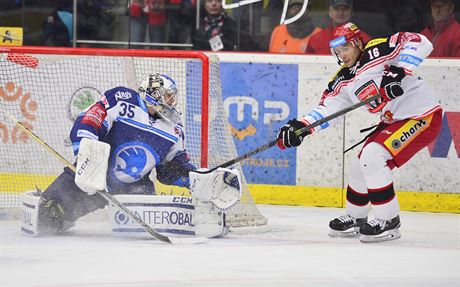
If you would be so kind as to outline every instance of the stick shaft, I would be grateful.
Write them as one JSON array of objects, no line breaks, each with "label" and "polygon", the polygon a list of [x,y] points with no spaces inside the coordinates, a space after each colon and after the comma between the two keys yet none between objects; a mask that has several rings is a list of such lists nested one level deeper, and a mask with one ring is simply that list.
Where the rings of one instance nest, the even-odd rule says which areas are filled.
[{"label": "stick shaft", "polygon": [[[295,133],[297,136],[303,133],[324,123],[341,116],[349,112],[376,100],[382,96],[379,93],[363,101],[350,106],[337,112],[323,118],[315,122],[300,129],[295,131]],[[228,167],[243,160],[252,156],[268,149],[276,145],[278,140],[273,140],[268,143],[261,146],[253,150],[234,159],[228,161],[216,167],[209,170],[202,172],[198,171],[196,172],[203,173],[209,173],[219,168],[223,168]]]}]

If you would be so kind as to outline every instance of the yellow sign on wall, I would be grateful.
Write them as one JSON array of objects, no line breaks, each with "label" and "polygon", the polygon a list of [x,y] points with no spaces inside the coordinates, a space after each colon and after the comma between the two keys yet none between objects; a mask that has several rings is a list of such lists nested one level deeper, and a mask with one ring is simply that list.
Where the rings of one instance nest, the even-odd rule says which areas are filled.
[{"label": "yellow sign on wall", "polygon": [[23,28],[21,27],[0,27],[0,46],[22,46],[23,42]]}]

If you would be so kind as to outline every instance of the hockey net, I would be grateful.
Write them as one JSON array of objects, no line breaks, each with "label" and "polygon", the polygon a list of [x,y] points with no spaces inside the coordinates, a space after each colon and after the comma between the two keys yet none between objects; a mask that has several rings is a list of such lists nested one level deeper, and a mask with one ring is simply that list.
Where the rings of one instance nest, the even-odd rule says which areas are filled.
[{"label": "hockey net", "polygon": [[[70,161],[74,160],[73,153],[68,136],[74,120],[81,111],[99,99],[104,91],[117,86],[126,86],[136,90],[140,80],[151,72],[159,72],[173,77],[177,82],[180,97],[178,107],[181,112],[186,134],[186,148],[195,166],[215,167],[237,156],[235,145],[231,136],[222,98],[218,56],[192,51],[160,51],[100,49],[45,48],[41,47],[17,47],[0,49],[0,122],[0,207],[3,211],[20,206],[20,194],[37,188],[44,189],[62,172],[63,166],[54,156],[45,150],[6,117],[7,113],[12,114],[54,149]],[[266,225],[267,220],[258,210],[244,180],[244,193],[240,204],[232,209],[227,217],[230,226],[237,227]],[[169,186],[163,193],[170,192]]]}]

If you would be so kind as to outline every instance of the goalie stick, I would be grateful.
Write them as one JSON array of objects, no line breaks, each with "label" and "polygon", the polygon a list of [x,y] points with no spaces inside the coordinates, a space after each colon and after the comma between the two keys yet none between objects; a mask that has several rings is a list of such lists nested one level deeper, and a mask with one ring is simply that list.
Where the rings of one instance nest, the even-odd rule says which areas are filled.
[{"label": "goalie stick", "polygon": [[[97,193],[126,214],[131,219],[143,227],[143,229],[151,235],[156,239],[163,242],[174,244],[193,244],[202,243],[208,241],[208,238],[202,237],[194,237],[186,238],[170,237],[162,234],[158,232],[153,228],[147,224],[140,218],[132,212],[124,205],[115,198],[106,190],[98,190]],[[11,114],[7,113],[6,115],[37,142],[53,154],[75,173],[76,167],[51,147],[49,145],[33,132],[30,130]]]},{"label": "goalie stick", "polygon": [[[298,136],[306,131],[318,126],[322,124],[345,114],[362,106],[378,99],[382,96],[380,93],[377,94],[370,97],[365,100],[350,106],[330,115],[323,118],[313,123],[295,131],[295,134]],[[245,159],[251,157],[251,156],[266,150],[276,145],[278,140],[276,139],[253,150],[247,153],[237,157],[209,170],[199,171],[199,170],[194,172],[205,174],[213,172],[219,168],[223,168],[228,167]]]}]

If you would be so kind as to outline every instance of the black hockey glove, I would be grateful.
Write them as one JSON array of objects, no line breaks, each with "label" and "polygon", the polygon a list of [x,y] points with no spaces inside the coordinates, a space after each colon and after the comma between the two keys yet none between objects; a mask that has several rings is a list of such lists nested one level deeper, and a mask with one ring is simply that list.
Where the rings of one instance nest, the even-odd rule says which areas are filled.
[{"label": "black hockey glove", "polygon": [[404,94],[401,84],[402,79],[406,76],[404,69],[396,66],[391,65],[390,67],[386,66],[382,76],[382,80],[380,86],[380,92],[384,101],[388,102]]},{"label": "black hockey glove", "polygon": [[281,127],[278,133],[277,138],[278,139],[277,144],[279,148],[283,150],[290,147],[295,147],[299,146],[307,135],[311,134],[310,129],[304,132],[297,136],[294,132],[306,126],[304,123],[295,119],[292,119],[285,125]]}]

